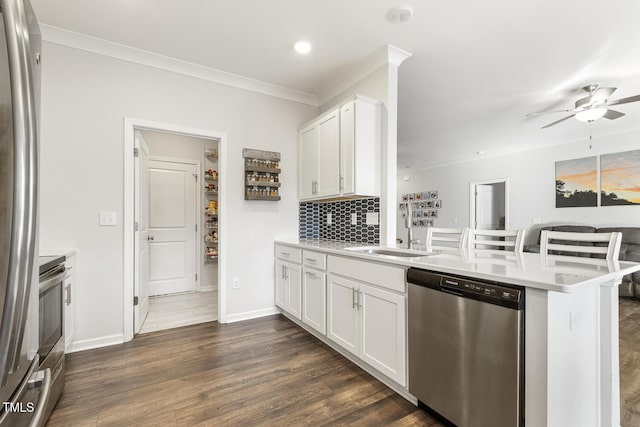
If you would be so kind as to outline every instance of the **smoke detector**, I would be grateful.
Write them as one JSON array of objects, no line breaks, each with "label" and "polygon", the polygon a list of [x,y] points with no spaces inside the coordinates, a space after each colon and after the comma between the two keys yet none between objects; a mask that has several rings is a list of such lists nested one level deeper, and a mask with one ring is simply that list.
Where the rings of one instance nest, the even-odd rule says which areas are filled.
[{"label": "smoke detector", "polygon": [[389,21],[393,23],[404,23],[408,21],[411,17],[413,13],[413,9],[408,6],[400,6],[394,8],[389,11],[388,16]]}]

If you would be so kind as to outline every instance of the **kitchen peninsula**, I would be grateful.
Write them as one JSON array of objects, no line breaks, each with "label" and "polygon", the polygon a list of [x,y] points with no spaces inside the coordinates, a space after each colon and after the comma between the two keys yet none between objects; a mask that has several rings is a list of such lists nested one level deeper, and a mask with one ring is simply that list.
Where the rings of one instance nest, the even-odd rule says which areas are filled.
[{"label": "kitchen peninsula", "polygon": [[[416,403],[407,386],[407,298],[406,269],[412,267],[433,272],[518,286],[525,289],[524,380],[524,415],[527,426],[620,426],[618,330],[618,285],[624,275],[640,270],[640,263],[598,261],[587,263],[559,261],[529,253],[515,255],[473,254],[457,251],[431,254],[423,252],[371,247],[361,248],[363,244],[316,240],[276,241],[276,303],[288,317],[362,367],[409,400]],[[353,314],[341,312],[333,306],[339,303],[340,291],[353,306]],[[344,322],[350,322],[352,316],[361,316],[353,321],[355,327],[345,333]],[[367,306],[368,296],[386,303]],[[374,328],[376,335],[365,335]]]}]

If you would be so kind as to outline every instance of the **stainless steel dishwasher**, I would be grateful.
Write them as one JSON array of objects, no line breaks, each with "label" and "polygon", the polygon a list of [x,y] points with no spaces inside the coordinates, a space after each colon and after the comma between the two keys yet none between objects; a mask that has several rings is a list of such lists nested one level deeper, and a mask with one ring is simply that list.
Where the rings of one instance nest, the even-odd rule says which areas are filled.
[{"label": "stainless steel dishwasher", "polygon": [[407,273],[408,299],[409,391],[427,408],[460,427],[483,427],[524,426],[523,404],[524,326],[524,289],[520,287],[445,275],[424,270],[410,268]]}]

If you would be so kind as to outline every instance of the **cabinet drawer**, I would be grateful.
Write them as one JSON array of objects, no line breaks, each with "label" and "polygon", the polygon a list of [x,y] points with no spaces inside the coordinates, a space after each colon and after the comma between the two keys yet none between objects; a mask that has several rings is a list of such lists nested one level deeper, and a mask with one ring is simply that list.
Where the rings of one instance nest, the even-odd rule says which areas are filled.
[{"label": "cabinet drawer", "polygon": [[401,293],[405,293],[405,269],[401,267],[397,267],[373,262],[364,261],[338,256],[328,256],[328,272],[366,282]]},{"label": "cabinet drawer", "polygon": [[312,267],[324,270],[326,269],[326,255],[321,253],[305,250],[304,249],[302,254],[303,260],[303,265]]},{"label": "cabinet drawer", "polygon": [[284,245],[276,244],[275,247],[275,256],[278,258],[289,261],[297,263],[301,263],[302,257],[302,250],[300,249]]}]

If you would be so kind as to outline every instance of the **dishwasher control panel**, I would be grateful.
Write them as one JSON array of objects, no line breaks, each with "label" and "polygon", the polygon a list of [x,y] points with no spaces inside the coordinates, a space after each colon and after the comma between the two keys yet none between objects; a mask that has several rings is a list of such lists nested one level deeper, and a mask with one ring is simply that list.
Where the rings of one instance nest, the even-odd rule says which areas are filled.
[{"label": "dishwasher control panel", "polygon": [[522,291],[518,289],[502,286],[497,284],[480,282],[462,278],[446,276],[440,276],[440,286],[442,290],[460,294],[462,296],[476,295],[496,302],[500,301],[516,303],[520,303],[522,296]]}]

